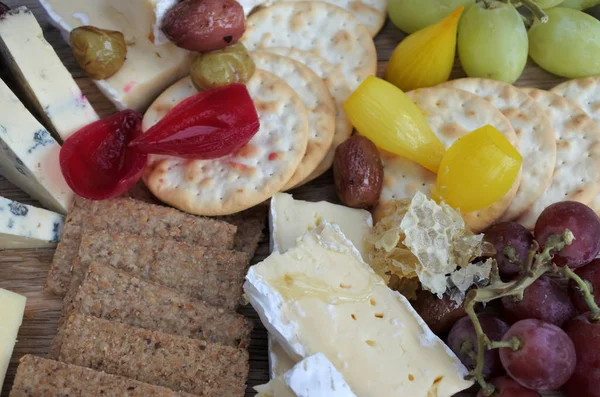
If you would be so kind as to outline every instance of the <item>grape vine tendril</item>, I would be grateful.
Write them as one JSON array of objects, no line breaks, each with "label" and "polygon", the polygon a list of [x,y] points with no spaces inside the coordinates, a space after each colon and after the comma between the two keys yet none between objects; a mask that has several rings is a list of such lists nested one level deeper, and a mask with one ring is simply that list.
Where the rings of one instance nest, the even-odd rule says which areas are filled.
[{"label": "grape vine tendril", "polygon": [[[491,396],[495,390],[495,386],[485,381],[483,373],[485,351],[495,348],[509,347],[514,350],[518,350],[521,342],[517,339],[505,343],[497,342],[492,342],[484,332],[475,310],[477,303],[484,303],[507,296],[514,296],[522,298],[524,290],[547,272],[556,272],[557,268],[552,262],[553,254],[561,250],[572,243],[574,239],[573,233],[568,229],[561,235],[553,235],[548,238],[542,252],[537,253],[539,247],[535,241],[529,253],[527,262],[521,265],[522,269],[521,278],[510,282],[494,281],[486,287],[472,290],[468,293],[465,302],[465,309],[473,324],[477,335],[477,363],[475,369],[471,372],[470,377],[475,379],[481,387],[484,396]],[[584,282],[583,292],[586,288],[593,303],[593,297]],[[596,313],[592,307],[592,313],[600,314],[600,308]],[[569,277],[568,272],[562,272]]]}]

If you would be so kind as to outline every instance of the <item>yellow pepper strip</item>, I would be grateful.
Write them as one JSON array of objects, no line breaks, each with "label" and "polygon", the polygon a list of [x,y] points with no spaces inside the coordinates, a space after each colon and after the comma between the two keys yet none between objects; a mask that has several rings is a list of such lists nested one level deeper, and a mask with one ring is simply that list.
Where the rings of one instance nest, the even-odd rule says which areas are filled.
[{"label": "yellow pepper strip", "polygon": [[433,196],[438,200],[443,200],[452,207],[466,213],[482,209],[501,199],[511,188],[517,177],[522,163],[522,156],[499,131],[489,124],[458,139],[447,151],[442,160],[437,177],[437,181]]},{"label": "yellow pepper strip", "polygon": [[457,42],[457,28],[464,6],[460,6],[440,22],[429,26],[410,35],[398,44],[392,55],[385,72],[385,79],[405,91],[434,86],[448,80],[454,64]]},{"label": "yellow pepper strip", "polygon": [[422,112],[417,106],[404,92],[393,85],[377,77],[369,76],[354,92],[344,104],[344,109],[350,120],[359,133],[368,138],[379,148],[407,158],[419,164],[433,172],[437,172],[445,149],[440,141],[430,128]]}]

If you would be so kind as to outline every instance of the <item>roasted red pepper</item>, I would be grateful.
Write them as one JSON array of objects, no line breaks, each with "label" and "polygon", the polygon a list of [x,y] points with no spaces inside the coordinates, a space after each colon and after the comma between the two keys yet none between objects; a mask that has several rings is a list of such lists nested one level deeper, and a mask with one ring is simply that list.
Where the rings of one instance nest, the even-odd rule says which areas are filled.
[{"label": "roasted red pepper", "polygon": [[141,126],[143,115],[131,110],[126,110],[93,123],[81,129],[66,140],[61,148],[60,157],[60,166],[67,183],[75,193],[85,198],[93,200],[100,200],[115,197],[120,195],[128,190],[140,180],[148,155],[128,146],[130,142],[142,133]]},{"label": "roasted red pepper", "polygon": [[249,142],[258,131],[260,124],[256,109],[245,85],[241,84],[232,84],[227,86],[203,91],[182,101],[155,125],[129,145],[145,153],[170,155],[194,159],[214,159],[236,152]]}]

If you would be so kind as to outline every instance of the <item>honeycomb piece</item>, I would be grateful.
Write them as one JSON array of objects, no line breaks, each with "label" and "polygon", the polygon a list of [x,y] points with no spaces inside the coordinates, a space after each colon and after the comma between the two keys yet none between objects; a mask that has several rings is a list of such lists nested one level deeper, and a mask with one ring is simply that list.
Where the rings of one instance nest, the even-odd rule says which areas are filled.
[{"label": "honeycomb piece", "polygon": [[400,227],[404,235],[403,244],[410,249],[420,263],[415,269],[422,286],[426,289],[440,296],[447,290],[447,278],[458,268],[466,267],[470,261],[481,255],[483,235],[473,235],[466,226],[461,214],[444,203],[438,204],[433,200],[428,199],[423,193],[417,192],[401,222]]}]

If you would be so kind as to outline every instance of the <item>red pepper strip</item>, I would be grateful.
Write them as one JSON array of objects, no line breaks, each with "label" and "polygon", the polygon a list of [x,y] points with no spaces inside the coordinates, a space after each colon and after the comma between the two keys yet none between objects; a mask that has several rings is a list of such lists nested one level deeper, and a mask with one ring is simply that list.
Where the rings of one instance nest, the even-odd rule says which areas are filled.
[{"label": "red pepper strip", "polygon": [[60,151],[60,166],[66,181],[73,191],[82,197],[92,200],[101,200],[119,196],[134,186],[140,180],[148,155],[128,146],[131,141],[143,133],[141,127],[143,115],[132,110],[126,110],[88,125],[79,130],[65,141]]},{"label": "red pepper strip", "polygon": [[249,142],[258,131],[260,126],[257,111],[245,85],[241,84],[232,84],[227,86],[204,91],[186,99],[173,108],[168,114],[141,136],[131,142],[130,146],[146,153],[170,155],[190,159],[213,159],[225,156],[236,152]]}]

